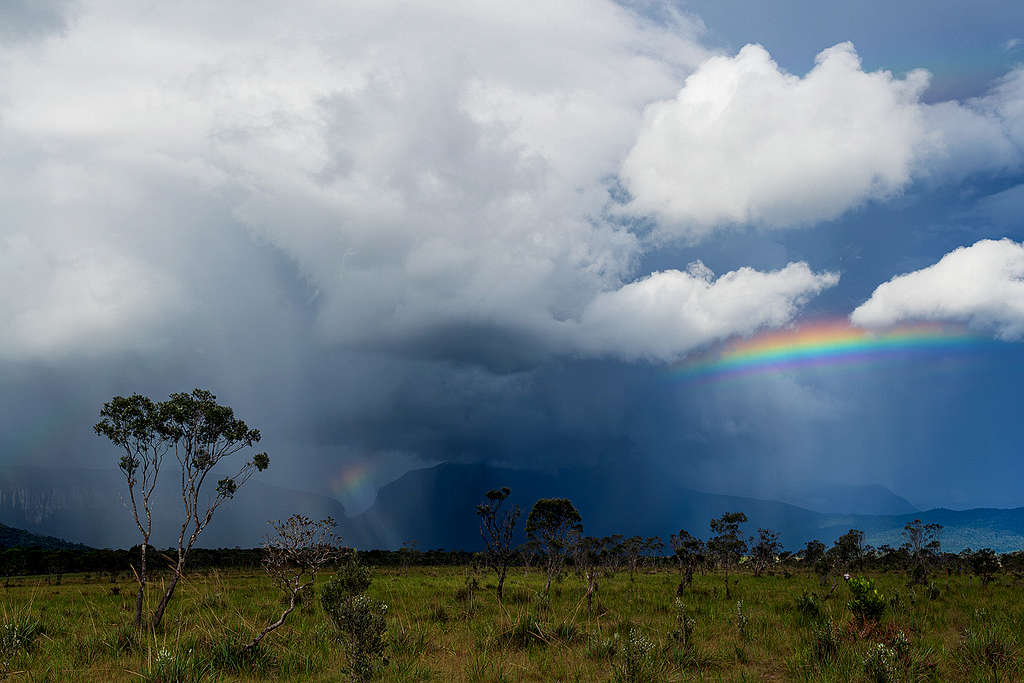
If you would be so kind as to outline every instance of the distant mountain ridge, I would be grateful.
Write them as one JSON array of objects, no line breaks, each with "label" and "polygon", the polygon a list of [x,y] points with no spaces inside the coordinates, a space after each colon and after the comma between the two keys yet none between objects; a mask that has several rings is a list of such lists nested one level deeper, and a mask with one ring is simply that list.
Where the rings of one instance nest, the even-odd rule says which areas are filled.
[{"label": "distant mountain ridge", "polygon": [[920,510],[904,498],[877,484],[866,485],[837,483],[823,483],[788,487],[768,497],[817,512],[828,514],[897,515],[916,513]]},{"label": "distant mountain ridge", "polygon": [[[944,524],[943,547],[954,552],[966,547],[991,547],[1001,552],[1024,548],[1024,508],[920,511],[883,487],[846,486],[847,494],[866,490],[877,496],[870,504],[909,509],[901,514],[880,515],[824,513],[778,501],[708,493],[682,488],[653,474],[627,469],[615,472],[577,471],[570,473],[548,473],[498,468],[483,464],[446,464],[409,472],[381,489],[375,502],[366,512],[347,521],[343,531],[351,542],[360,547],[397,547],[405,541],[416,540],[420,548],[477,549],[481,543],[474,509],[488,489],[509,485],[512,492],[508,503],[520,505],[524,518],[535,499],[562,495],[571,499],[581,512],[586,534],[599,536],[614,533],[666,536],[683,528],[700,537],[707,537],[710,520],[727,512],[745,512],[750,520],[745,529],[750,536],[761,526],[776,530],[786,547],[795,550],[814,538],[829,544],[852,527],[864,530],[867,543],[901,545],[903,525],[916,518]],[[840,497],[837,505],[849,504]]]},{"label": "distant mountain ridge", "polygon": [[[817,511],[780,501],[708,493],[689,489],[643,468],[554,472],[514,470],[484,464],[445,464],[409,472],[380,489],[374,504],[362,514],[347,518],[342,504],[327,496],[275,487],[253,478],[217,515],[200,540],[204,547],[258,547],[267,529],[266,522],[299,513],[315,518],[334,517],[345,542],[360,548],[398,548],[403,542],[416,540],[419,548],[480,549],[481,542],[475,508],[488,489],[505,486],[512,488],[509,504],[518,504],[523,512],[519,536],[532,503],[543,497],[569,497],[580,510],[587,535],[621,534],[666,537],[682,529],[706,539],[710,520],[727,512],[745,512],[750,520],[744,531],[752,536],[760,526],[776,530],[786,547],[793,550],[816,538],[828,544],[851,528],[864,529],[867,543],[901,545],[903,524],[916,518],[945,525],[941,539],[946,550],[988,547],[1003,552],[1024,548],[1024,508],[910,511],[898,514],[847,514]],[[139,542],[136,529],[121,500],[127,489],[118,471],[10,468],[0,469],[0,522],[35,534],[71,539],[96,547],[129,547]],[[173,489],[160,490],[153,543],[163,547],[174,542],[181,504],[174,504]],[[870,505],[901,506],[910,504],[884,488],[849,486],[846,494],[867,491],[876,498]],[[846,504],[839,495],[833,510]]]},{"label": "distant mountain ridge", "polygon": [[0,549],[19,548],[40,548],[46,550],[86,550],[88,546],[49,536],[42,536],[20,529],[0,524]]},{"label": "distant mountain ridge", "polygon": [[[74,539],[94,547],[126,548],[141,542],[131,514],[125,504],[128,490],[123,477],[118,470],[68,469],[54,470],[29,466],[0,468],[0,522],[36,533]],[[296,512],[319,519],[331,516],[340,521],[345,519],[345,506],[331,497],[273,486],[260,481],[258,476],[239,489],[233,500],[219,508],[213,521],[200,538],[204,547],[258,547],[268,530],[267,521],[285,519]],[[169,468],[156,493],[155,503],[153,546],[166,547],[175,543],[181,520],[181,494],[174,491],[174,472]]]}]

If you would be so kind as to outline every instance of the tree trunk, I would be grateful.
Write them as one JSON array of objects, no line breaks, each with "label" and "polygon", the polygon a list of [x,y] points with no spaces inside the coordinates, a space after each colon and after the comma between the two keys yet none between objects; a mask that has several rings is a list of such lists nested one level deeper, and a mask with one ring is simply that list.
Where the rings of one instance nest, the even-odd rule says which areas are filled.
[{"label": "tree trunk", "polygon": [[180,566],[175,571],[168,586],[163,595],[154,613],[151,624],[154,629],[161,623],[165,610],[175,590],[178,581],[180,577]]},{"label": "tree trunk", "polygon": [[141,547],[140,554],[140,570],[137,574],[137,580],[139,584],[136,602],[136,611],[134,624],[136,628],[142,628],[142,615],[144,595],[147,579],[146,550],[147,543],[144,541]]},{"label": "tree trunk", "polygon": [[498,572],[497,595],[499,601],[501,601],[503,597],[503,585],[505,578],[507,570],[507,566],[502,566]]},{"label": "tree trunk", "polygon": [[262,639],[269,633],[282,625],[289,614],[294,610],[296,602],[296,598],[300,590],[294,591],[290,598],[290,602],[288,607],[275,622],[267,625],[252,641],[243,647],[243,651],[249,651],[257,647]]},{"label": "tree trunk", "polygon": [[729,565],[727,562],[725,565],[725,573],[726,595],[727,599],[731,599],[730,587],[729,574]]}]

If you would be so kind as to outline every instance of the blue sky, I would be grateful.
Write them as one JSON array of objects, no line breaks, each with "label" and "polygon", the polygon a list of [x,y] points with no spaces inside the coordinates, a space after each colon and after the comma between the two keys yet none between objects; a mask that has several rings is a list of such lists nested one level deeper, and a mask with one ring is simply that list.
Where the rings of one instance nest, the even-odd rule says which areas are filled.
[{"label": "blue sky", "polygon": [[[699,489],[770,497],[790,481],[882,483],[920,506],[1022,506],[1019,402],[1024,370],[1024,10],[1018,3],[611,3],[305,3],[300,11],[269,2],[128,6],[94,0],[7,3],[0,11],[0,209],[0,315],[9,322],[0,346],[0,401],[5,421],[0,447],[5,462],[113,467],[113,456],[88,430],[103,402],[119,392],[161,395],[203,385],[264,431],[276,483],[334,493],[353,510],[369,504],[376,487],[410,468],[448,460],[560,469],[636,463]],[[732,339],[853,315],[852,323],[873,331],[920,321],[963,326],[990,342],[966,354],[909,356],[877,363],[773,372],[699,386],[673,378],[672,367]]]}]

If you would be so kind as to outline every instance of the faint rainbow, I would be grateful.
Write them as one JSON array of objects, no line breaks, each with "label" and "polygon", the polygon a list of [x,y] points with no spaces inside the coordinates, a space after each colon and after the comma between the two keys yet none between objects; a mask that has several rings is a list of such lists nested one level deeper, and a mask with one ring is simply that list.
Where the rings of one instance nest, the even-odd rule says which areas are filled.
[{"label": "faint rainbow", "polygon": [[364,462],[357,462],[345,465],[331,480],[330,488],[336,496],[356,496],[370,484],[371,470],[368,464]]},{"label": "faint rainbow", "polygon": [[960,351],[979,348],[991,342],[971,333],[961,326],[927,323],[901,326],[878,332],[863,330],[843,319],[808,324],[785,330],[765,332],[750,338],[733,341],[709,352],[692,357],[673,367],[672,374],[683,379],[712,379],[753,373],[813,366],[862,363],[885,358]]}]

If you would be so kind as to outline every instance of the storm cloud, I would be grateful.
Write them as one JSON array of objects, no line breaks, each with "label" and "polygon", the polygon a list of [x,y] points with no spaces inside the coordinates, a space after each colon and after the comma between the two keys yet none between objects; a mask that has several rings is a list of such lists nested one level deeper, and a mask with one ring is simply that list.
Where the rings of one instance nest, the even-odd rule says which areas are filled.
[{"label": "storm cloud", "polygon": [[[822,39],[809,70],[773,58],[773,45],[722,46],[702,19],[672,6],[591,0],[560,3],[422,2],[183,2],[140,5],[84,0],[4,6],[0,50],[0,320],[0,403],[8,420],[0,444],[7,460],[107,467],[114,461],[87,429],[109,396],[136,391],[156,396],[206,386],[263,430],[277,483],[328,490],[356,508],[369,502],[375,486],[414,466],[446,460],[479,460],[524,467],[572,467],[628,457],[728,489],[738,472],[836,471],[871,478],[871,465],[848,465],[854,449],[877,447],[896,418],[873,437],[858,428],[879,386],[813,375],[764,378],[733,387],[697,387],[670,380],[673,364],[729,338],[802,324],[805,314],[845,318],[885,280],[925,268],[959,245],[1006,237],[1021,240],[1022,71],[1011,66],[967,99],[930,101],[925,69],[864,67],[854,45]],[[370,470],[360,491],[334,483],[339,471],[358,464]],[[911,481],[902,471],[884,470],[888,483]]]}]

